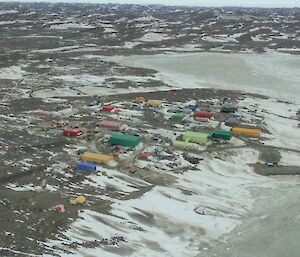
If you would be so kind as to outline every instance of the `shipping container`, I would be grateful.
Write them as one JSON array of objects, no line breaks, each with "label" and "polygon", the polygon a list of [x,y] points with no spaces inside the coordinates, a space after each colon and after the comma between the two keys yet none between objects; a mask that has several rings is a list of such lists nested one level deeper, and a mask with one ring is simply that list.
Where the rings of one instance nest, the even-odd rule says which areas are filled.
[{"label": "shipping container", "polygon": [[259,136],[261,135],[261,131],[257,129],[249,129],[243,128],[235,127],[231,129],[234,134],[238,134],[252,136]]},{"label": "shipping container", "polygon": [[113,156],[105,155],[101,154],[98,154],[86,152],[81,155],[81,159],[85,161],[99,163],[105,163],[105,164],[113,160]]},{"label": "shipping container", "polygon": [[135,136],[119,134],[115,134],[111,136],[109,142],[113,145],[121,145],[127,147],[134,147],[140,143],[141,139],[139,136]]},{"label": "shipping container", "polygon": [[191,142],[196,143],[203,144],[207,143],[208,139],[208,135],[210,135],[206,133],[190,132],[185,132],[183,135],[183,140],[186,142]]}]

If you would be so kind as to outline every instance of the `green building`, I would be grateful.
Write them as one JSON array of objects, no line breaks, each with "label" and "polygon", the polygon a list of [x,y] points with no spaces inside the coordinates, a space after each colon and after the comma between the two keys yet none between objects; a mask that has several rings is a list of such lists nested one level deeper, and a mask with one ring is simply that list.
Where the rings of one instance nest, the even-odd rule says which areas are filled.
[{"label": "green building", "polygon": [[176,140],[174,141],[173,142],[173,146],[183,148],[194,149],[198,146],[196,144],[182,141],[178,141]]},{"label": "green building", "polygon": [[196,143],[203,144],[207,143],[209,134],[204,133],[192,132],[185,132],[183,135],[183,140],[186,142],[192,142]]},{"label": "green building", "polygon": [[218,130],[219,131],[215,131],[209,134],[209,139],[222,139],[227,141],[231,139],[233,135],[234,134],[230,131],[226,131]]},{"label": "green building", "polygon": [[127,147],[136,147],[134,146],[138,145],[141,140],[142,139],[138,136],[132,136],[120,134],[115,134],[111,136],[109,140],[110,144],[115,145],[119,145]]},{"label": "green building", "polygon": [[176,114],[172,115],[171,119],[173,120],[180,121],[184,119],[184,115],[182,114]]}]

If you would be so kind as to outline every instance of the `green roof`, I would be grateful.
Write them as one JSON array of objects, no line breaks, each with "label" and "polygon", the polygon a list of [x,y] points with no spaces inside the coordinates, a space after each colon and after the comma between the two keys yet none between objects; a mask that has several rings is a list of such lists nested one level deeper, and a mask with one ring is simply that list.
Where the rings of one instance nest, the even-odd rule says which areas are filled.
[{"label": "green roof", "polygon": [[177,140],[173,141],[173,146],[177,147],[186,148],[196,148],[197,145],[196,144],[182,141],[178,141]]},{"label": "green roof", "polygon": [[233,133],[230,131],[226,131],[218,130],[216,131],[215,131],[210,134],[209,135],[209,139],[217,139],[217,138],[225,140],[230,140],[232,137]]},{"label": "green roof", "polygon": [[186,142],[204,143],[202,144],[206,143],[208,140],[208,136],[210,136],[206,133],[192,132],[190,132],[188,131],[183,134],[183,140]]},{"label": "green roof", "polygon": [[176,114],[172,115],[171,119],[172,117],[172,120],[181,120],[185,117],[184,116],[183,114]]},{"label": "green roof", "polygon": [[115,134],[111,136],[109,142],[113,145],[121,145],[127,147],[135,147],[141,140],[142,139],[138,136],[134,136],[121,134]]}]

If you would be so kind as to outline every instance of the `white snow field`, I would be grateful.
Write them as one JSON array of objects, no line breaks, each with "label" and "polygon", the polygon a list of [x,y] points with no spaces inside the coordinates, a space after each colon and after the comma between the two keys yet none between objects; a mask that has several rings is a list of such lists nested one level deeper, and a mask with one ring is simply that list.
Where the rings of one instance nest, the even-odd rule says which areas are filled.
[{"label": "white snow field", "polygon": [[149,68],[159,71],[159,78],[163,81],[173,86],[181,88],[198,88],[202,87],[235,90],[240,90],[251,93],[256,93],[274,97],[300,101],[300,58],[296,55],[291,55],[274,53],[264,54],[231,54],[209,53],[179,54],[170,54],[147,56],[115,56],[110,59],[120,64],[135,67]]},{"label": "white snow field", "polygon": [[[234,90],[239,90],[250,93],[259,94],[295,102],[300,103],[300,56],[276,53],[264,54],[237,54],[215,53],[202,53],[186,54],[174,53],[172,54],[146,56],[141,55],[131,56],[112,56],[114,57],[84,55],[79,59],[99,58],[99,60],[104,60],[113,61],[119,64],[127,66],[155,69],[159,72],[154,79],[164,82],[171,88],[212,88]],[[32,96],[39,97],[66,96],[76,96],[79,90],[84,94],[91,95],[98,93],[105,95],[110,95],[116,93],[123,93],[124,89],[108,88],[104,81],[107,76],[98,78],[89,74],[85,74],[81,76],[69,74],[57,78],[69,82],[71,81],[84,82],[77,91],[66,88],[61,91],[61,89],[49,89],[35,90]],[[127,92],[146,92],[158,90],[165,90],[160,88],[143,88],[142,86],[137,88],[129,88],[124,90]],[[148,81],[149,77],[124,76],[123,79],[131,81]],[[0,77],[7,77],[7,70],[0,71]],[[97,83],[97,87],[93,86]]]},{"label": "white snow field", "polygon": [[[50,241],[46,247],[58,247],[63,249],[63,244],[73,242],[80,244],[89,241],[118,237],[125,238],[125,242],[115,246],[92,248],[67,249],[75,254],[58,253],[62,256],[80,256],[81,252],[89,256],[119,256],[119,254],[128,252],[124,256],[194,256],[212,241],[216,240],[224,233],[228,233],[241,223],[241,217],[250,213],[254,203],[248,188],[259,184],[259,188],[270,187],[276,182],[271,178],[259,176],[253,173],[251,168],[246,163],[256,161],[259,153],[250,149],[244,149],[240,156],[232,157],[227,161],[207,159],[197,166],[198,170],[190,170],[183,174],[174,174],[177,180],[175,184],[167,186],[155,186],[152,190],[137,198],[128,200],[113,200],[111,214],[109,215],[87,210],[80,214],[81,219],[73,223],[68,231],[64,233],[64,237],[58,237],[59,241]],[[131,182],[127,181],[125,185],[121,180],[115,186],[129,193],[133,190],[134,185],[145,183],[131,177]],[[93,180],[94,186],[102,186],[103,178],[98,176]],[[106,196],[99,196],[100,198],[108,200]],[[109,172],[116,176],[118,172]],[[184,195],[183,191],[190,192]]]}]

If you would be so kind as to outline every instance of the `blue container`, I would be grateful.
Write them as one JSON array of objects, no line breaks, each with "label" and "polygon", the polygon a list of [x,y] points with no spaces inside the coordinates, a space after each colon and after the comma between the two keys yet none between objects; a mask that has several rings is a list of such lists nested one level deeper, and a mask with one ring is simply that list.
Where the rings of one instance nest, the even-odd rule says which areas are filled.
[{"label": "blue container", "polygon": [[87,172],[96,172],[96,165],[90,163],[80,162],[82,163],[78,163],[76,167],[77,172],[78,171]]},{"label": "blue container", "polygon": [[189,109],[193,111],[194,111],[200,106],[196,105],[189,105],[185,107]]}]

